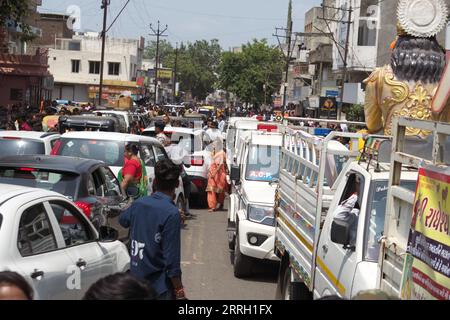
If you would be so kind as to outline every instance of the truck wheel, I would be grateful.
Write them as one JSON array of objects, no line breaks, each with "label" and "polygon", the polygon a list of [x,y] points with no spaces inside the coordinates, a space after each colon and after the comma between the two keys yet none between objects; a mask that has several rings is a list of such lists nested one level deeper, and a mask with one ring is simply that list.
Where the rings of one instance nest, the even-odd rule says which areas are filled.
[{"label": "truck wheel", "polygon": [[235,239],[235,235],[234,226],[228,219],[228,227],[227,231],[228,241],[228,245],[230,250],[234,250],[236,240]]},{"label": "truck wheel", "polygon": [[287,266],[286,270],[284,274],[284,279],[282,289],[282,300],[311,300],[312,296],[307,287],[302,283],[295,282],[291,282],[291,274],[292,270],[290,266]]},{"label": "truck wheel", "polygon": [[251,274],[253,262],[252,258],[245,255],[241,253],[239,243],[239,234],[237,231],[236,235],[234,249],[234,273],[235,277],[240,278],[242,278],[249,277]]}]

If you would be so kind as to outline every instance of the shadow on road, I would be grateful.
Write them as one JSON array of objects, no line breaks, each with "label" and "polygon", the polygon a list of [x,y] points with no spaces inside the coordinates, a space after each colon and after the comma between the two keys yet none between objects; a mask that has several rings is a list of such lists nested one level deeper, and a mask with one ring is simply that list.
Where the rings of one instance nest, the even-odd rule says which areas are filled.
[{"label": "shadow on road", "polygon": [[[253,275],[250,277],[243,279],[239,280],[253,282],[273,283],[277,283],[278,274],[279,268],[279,263],[272,261],[255,261],[252,271]],[[234,262],[234,252],[230,250],[230,262],[233,266]]]}]

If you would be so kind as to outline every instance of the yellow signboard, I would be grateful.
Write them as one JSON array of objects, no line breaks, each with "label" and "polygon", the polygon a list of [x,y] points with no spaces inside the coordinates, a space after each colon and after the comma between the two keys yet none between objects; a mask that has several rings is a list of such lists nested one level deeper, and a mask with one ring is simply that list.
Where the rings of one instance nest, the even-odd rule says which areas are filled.
[{"label": "yellow signboard", "polygon": [[158,71],[158,78],[161,79],[172,79],[172,70],[168,70],[160,69]]},{"label": "yellow signboard", "polygon": [[450,172],[445,172],[437,168],[420,168],[419,174],[408,243],[402,282],[401,297],[407,300],[450,300],[450,240],[449,229],[450,207]]}]

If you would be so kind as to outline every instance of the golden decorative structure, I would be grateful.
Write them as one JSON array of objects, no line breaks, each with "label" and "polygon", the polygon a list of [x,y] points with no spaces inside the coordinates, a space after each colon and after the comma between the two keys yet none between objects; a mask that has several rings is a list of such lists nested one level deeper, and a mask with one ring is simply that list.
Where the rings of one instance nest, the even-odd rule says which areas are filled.
[{"label": "golden decorative structure", "polygon": [[[366,101],[365,106],[366,122],[370,133],[378,133],[383,130],[386,135],[392,135],[392,122],[394,117],[406,117],[423,120],[427,120],[450,121],[450,113],[447,107],[443,114],[436,115],[431,112],[431,106],[432,98],[436,91],[438,83],[424,84],[421,82],[410,82],[398,81],[389,65],[376,69],[365,82],[367,86],[366,91]],[[430,134],[428,131],[407,128],[407,135],[425,138]]]}]

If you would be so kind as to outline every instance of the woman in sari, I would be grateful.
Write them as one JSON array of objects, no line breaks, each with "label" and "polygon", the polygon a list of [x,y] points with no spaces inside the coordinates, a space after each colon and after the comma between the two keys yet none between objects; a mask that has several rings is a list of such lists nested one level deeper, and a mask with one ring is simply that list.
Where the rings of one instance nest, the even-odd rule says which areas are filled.
[{"label": "woman in sari", "polygon": [[[216,148],[214,148],[212,153],[211,162],[208,174],[207,197],[208,202],[209,212],[222,211],[224,206],[225,194],[228,190],[228,185],[226,177],[227,173],[226,159],[226,155],[223,149],[218,148],[219,152],[216,152]],[[219,203],[219,209],[216,208]]]}]

